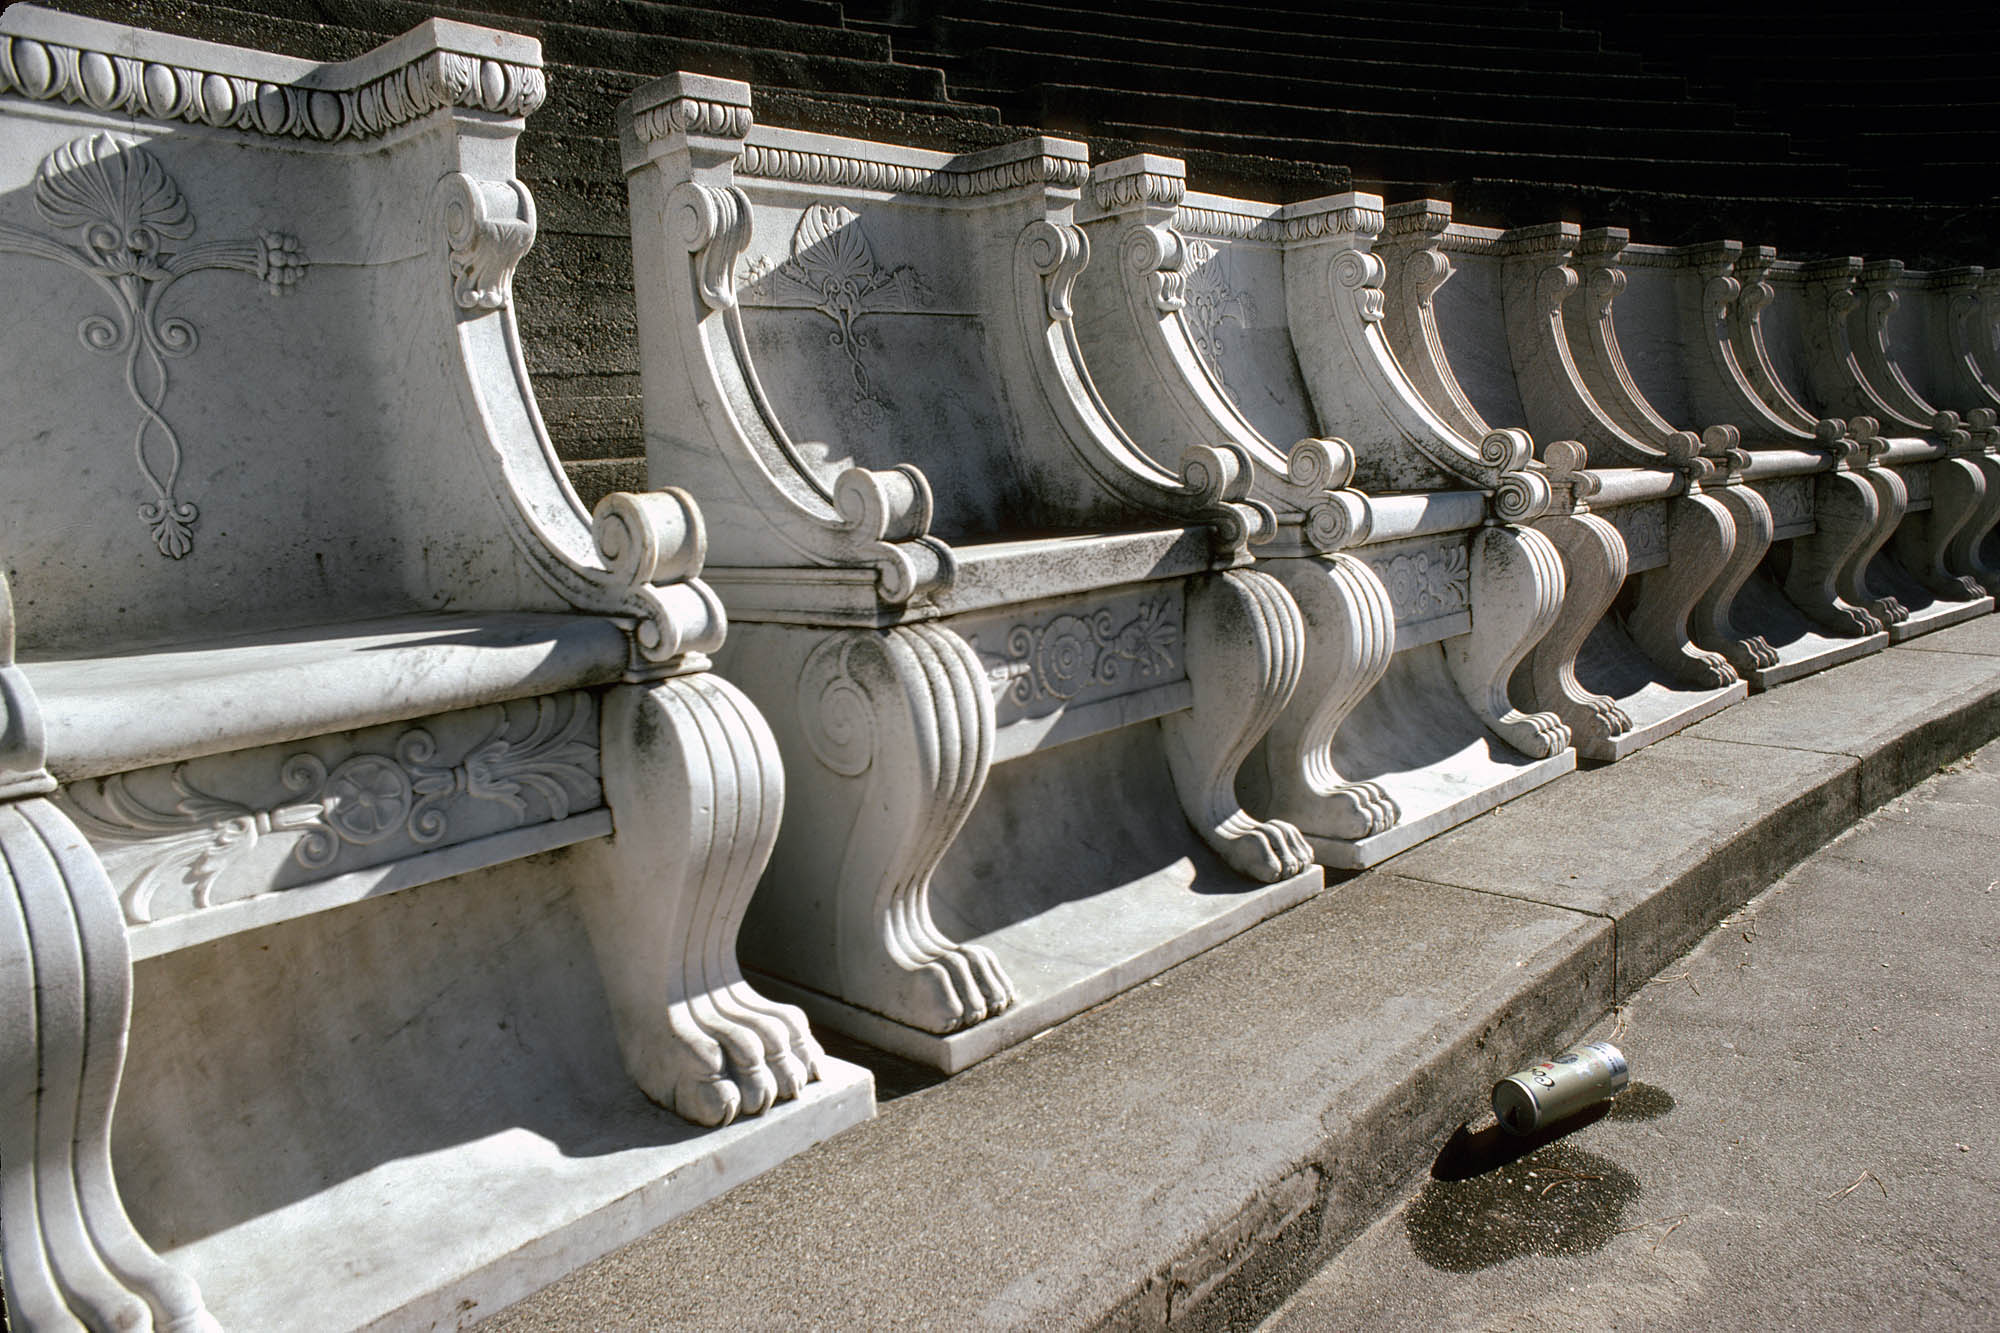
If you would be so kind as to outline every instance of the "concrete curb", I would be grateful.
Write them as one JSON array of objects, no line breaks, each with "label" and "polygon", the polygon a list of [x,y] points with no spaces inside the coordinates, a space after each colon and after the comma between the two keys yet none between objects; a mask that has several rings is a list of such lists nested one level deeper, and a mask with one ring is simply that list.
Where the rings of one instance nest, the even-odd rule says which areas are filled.
[{"label": "concrete curb", "polygon": [[[1618,764],[1577,772],[1358,876],[1020,1047],[951,1079],[886,1099],[878,1116],[495,1316],[488,1329],[662,1329],[725,1323],[749,1328],[1240,1328],[1253,1325],[1377,1217],[1458,1125],[1479,1114],[1493,1079],[1577,1035],[1739,905],[1875,807],[2000,734],[2000,618],[1987,616],[1759,695]],[[890,1091],[908,1074],[884,1059],[877,1078]]]}]

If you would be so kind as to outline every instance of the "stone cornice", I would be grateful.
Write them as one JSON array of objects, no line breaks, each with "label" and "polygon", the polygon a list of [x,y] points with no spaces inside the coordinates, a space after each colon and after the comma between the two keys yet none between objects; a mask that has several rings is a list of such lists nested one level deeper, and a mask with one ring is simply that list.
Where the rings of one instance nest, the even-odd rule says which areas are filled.
[{"label": "stone cornice", "polygon": [[[546,83],[533,42],[434,20],[358,60],[326,66],[263,57],[261,68],[231,69],[232,48],[171,38],[137,43],[142,54],[117,53],[89,45],[92,36],[131,50],[131,30],[17,7],[0,36],[0,92],[38,101],[77,104],[94,111],[165,122],[180,121],[273,136],[329,142],[375,138],[445,107],[518,117],[530,114],[546,99]],[[446,45],[474,46],[479,37],[505,37],[509,54],[528,58],[503,60]]]},{"label": "stone cornice", "polygon": [[752,143],[746,144],[736,166],[736,177],[839,188],[852,188],[952,199],[971,198],[1037,184],[1066,189],[1082,188],[1088,176],[1088,163],[1082,159],[1043,153],[987,166],[963,165],[953,162],[932,166],[897,163],[827,152]]}]

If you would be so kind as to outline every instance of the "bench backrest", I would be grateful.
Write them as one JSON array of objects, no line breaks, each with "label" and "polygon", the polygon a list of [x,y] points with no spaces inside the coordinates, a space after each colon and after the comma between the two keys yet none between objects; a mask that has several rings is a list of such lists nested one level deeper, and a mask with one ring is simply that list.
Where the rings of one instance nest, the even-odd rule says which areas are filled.
[{"label": "bench backrest", "polygon": [[[501,304],[512,265],[534,236],[532,203],[512,184],[514,133],[544,95],[538,45],[531,40],[436,20],[354,61],[328,66],[126,29],[16,5],[0,24],[0,263],[11,298],[0,336],[0,475],[7,479],[0,551],[13,591],[23,658],[67,657],[419,610],[563,609],[499,520],[495,490],[516,486],[589,556],[588,524],[528,421],[483,419],[532,412],[531,400],[476,384],[459,337],[501,337],[470,319]],[[530,449],[505,462],[471,444],[512,434]]]}]

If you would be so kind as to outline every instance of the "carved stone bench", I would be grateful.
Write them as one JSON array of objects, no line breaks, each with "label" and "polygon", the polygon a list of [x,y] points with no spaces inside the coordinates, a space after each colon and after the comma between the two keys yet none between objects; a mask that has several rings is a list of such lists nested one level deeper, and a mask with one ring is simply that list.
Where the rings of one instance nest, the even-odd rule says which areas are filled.
[{"label": "carved stone bench", "polygon": [[800,1013],[753,992],[734,964],[733,935],[775,835],[783,789],[771,733],[740,693],[704,668],[725,627],[720,604],[699,579],[704,529],[685,493],[615,494],[585,516],[541,431],[515,328],[508,284],[535,231],[533,203],[512,172],[515,135],[545,94],[536,42],[436,21],[351,62],[323,66],[13,6],[0,21],[0,260],[13,303],[0,329],[0,560],[0,1261],[17,1328],[450,1326],[493,1309],[872,1111],[869,1076],[821,1056]]},{"label": "carved stone bench", "polygon": [[1800,264],[1781,260],[1761,246],[1738,261],[1747,293],[1738,298],[1735,335],[1739,353],[1762,367],[1756,384],[1765,400],[1807,420],[1840,419],[1873,460],[1866,476],[1876,485],[1892,534],[1868,553],[1858,590],[1895,642],[1988,612],[1993,604],[1953,544],[1983,509],[1991,466],[1979,440],[1954,411],[1933,409],[1915,399],[1889,362],[1886,325],[1896,265],[1870,266],[1851,256]]},{"label": "carved stone bench", "polygon": [[1274,530],[1272,510],[1249,498],[1249,460],[1196,439],[1171,470],[1155,463],[1110,420],[1081,365],[1072,322],[1072,290],[1090,250],[1071,213],[1087,172],[1081,144],[1038,138],[962,157],[754,125],[745,84],[683,73],[653,82],[627,102],[620,121],[631,202],[650,467],[694,490],[710,523],[709,577],[730,609],[731,639],[717,665],[756,700],[776,730],[792,792],[785,827],[743,933],[745,959],[820,1020],[949,1071],[1017,1042],[1318,890],[1322,876],[1296,827],[1246,814],[1234,794],[1237,769],[1294,691],[1303,629],[1291,596],[1248,562],[1247,543]]},{"label": "carved stone bench", "polygon": [[1737,360],[1725,317],[1740,288],[1730,273],[1742,246],[1732,242],[1674,248],[1633,244],[1621,228],[1583,232],[1572,257],[1581,290],[1592,298],[1581,314],[1603,382],[1596,393],[1643,437],[1668,442],[1676,429],[1699,433],[1737,487],[1714,489],[1735,514],[1739,540],[1728,570],[1705,600],[1691,627],[1695,641],[1727,657],[1759,690],[1879,649],[1889,641],[1871,615],[1841,597],[1839,589],[1855,581],[1864,552],[1888,539],[1888,530],[1868,480],[1855,474],[1867,458],[1836,422],[1794,425],[1764,405]]},{"label": "carved stone bench", "polygon": [[1434,418],[1404,382],[1367,314],[1380,270],[1366,248],[1381,223],[1380,200],[1356,193],[1282,206],[1187,193],[1180,160],[1143,154],[1095,168],[1083,225],[1101,259],[1078,280],[1078,327],[1093,381],[1132,436],[1159,451],[1193,438],[1227,441],[1254,461],[1253,493],[1278,513],[1280,537],[1259,550],[1259,565],[1284,583],[1306,614],[1307,646],[1303,682],[1244,778],[1247,795],[1305,831],[1325,865],[1364,867],[1571,770],[1575,757],[1560,720],[1513,707],[1507,677],[1555,617],[1565,584],[1549,544],[1524,523],[1549,499],[1546,484],[1525,468],[1529,444],[1517,432],[1466,441]]},{"label": "carved stone bench", "polygon": [[1739,510],[1754,509],[1696,436],[1656,430],[1601,402],[1599,384],[1616,376],[1614,349],[1601,353],[1575,300],[1582,283],[1570,263],[1580,232],[1568,223],[1500,231],[1452,222],[1448,204],[1423,199],[1391,207],[1381,248],[1387,265],[1384,329],[1399,362],[1433,409],[1467,434],[1496,421],[1520,423],[1535,437],[1555,501],[1537,526],[1560,550],[1571,587],[1560,618],[1516,674],[1515,688],[1569,723],[1583,756],[1615,760],[1742,699],[1747,689],[1728,658],[1695,642],[1692,627],[1730,575],[1745,525]]},{"label": "carved stone bench", "polygon": [[1941,404],[1958,414],[1981,451],[1975,460],[1986,476],[1985,498],[1971,520],[1952,538],[1949,565],[1974,576],[1988,592],[2000,592],[2000,553],[1993,538],[2000,521],[2000,475],[1996,475],[1994,457],[2000,434],[1994,427],[2000,410],[2000,388],[1989,375],[1995,316],[1982,293],[1993,290],[1993,281],[1982,267],[1964,267],[1927,272],[1893,269],[1884,285],[1891,299],[1882,334],[1888,344],[1884,358],[1902,378],[1916,403]]}]

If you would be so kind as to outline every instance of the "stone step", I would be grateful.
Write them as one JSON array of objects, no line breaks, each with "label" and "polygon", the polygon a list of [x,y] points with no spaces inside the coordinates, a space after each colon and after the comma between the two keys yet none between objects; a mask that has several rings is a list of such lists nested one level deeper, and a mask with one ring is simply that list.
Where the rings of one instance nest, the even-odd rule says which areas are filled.
[{"label": "stone step", "polygon": [[[610,20],[625,8],[654,20],[687,20],[688,36],[661,25],[629,31],[533,16],[544,11],[529,0],[504,0],[461,7],[420,0],[279,0],[257,13],[215,3],[187,3],[168,16],[142,0],[66,0],[65,9],[115,21],[157,27],[210,40],[257,43],[262,48],[314,59],[344,58],[436,16],[524,33],[541,41],[546,62],[652,76],[679,68],[749,79],[764,85],[945,103],[943,75],[934,68],[891,63],[887,42],[877,37],[775,20],[745,19],[686,6],[620,5],[595,0],[576,9]],[[853,44],[872,55],[850,56],[837,51]],[[718,36],[733,31],[737,41]]]},{"label": "stone step", "polygon": [[[1504,25],[1519,32],[1541,32],[1564,27],[1563,15],[1555,11],[1446,0],[1342,0],[1336,8],[1320,0],[1268,0],[1253,7],[1226,0],[1088,0],[1087,8],[1109,13],[1140,13],[1212,23],[1265,22],[1309,23],[1326,19],[1334,11],[1342,21],[1368,19],[1481,24],[1502,22],[1498,16],[1504,14]],[[857,6],[848,4],[850,18]]]},{"label": "stone step", "polygon": [[[1157,39],[1083,33],[1044,33],[980,19],[943,16],[932,30],[933,44],[910,57],[928,60],[970,59],[987,47],[1053,51],[1073,56],[1183,68],[1194,71],[1269,73],[1276,67],[1295,77],[1453,91],[1523,93],[1535,88],[1537,76],[1477,63],[1462,63],[1469,53],[1439,47],[1423,60],[1362,58],[1347,44],[1285,52],[1282,66],[1274,65],[1272,52],[1234,46],[1225,41],[1198,42],[1184,32]],[[1684,95],[1683,81],[1659,74],[1582,69],[1563,73],[1561,82],[1567,96],[1667,100]]]},{"label": "stone step", "polygon": [[[982,0],[943,0],[939,9],[1057,28],[1075,25],[1094,31],[1127,32],[1135,21],[1288,36],[1300,33],[1327,33],[1351,40],[1423,41],[1433,38],[1453,43],[1551,51],[1595,52],[1600,44],[1597,32],[1562,27],[1546,21],[1525,25],[1513,22],[1514,14],[1496,15],[1490,7],[1467,4],[1364,9],[1346,4],[1290,7],[1177,0],[1087,0],[1084,4],[1052,5],[1036,0],[1022,0],[1018,13],[994,13],[1005,7]],[[1067,17],[1049,20],[1045,11],[1060,11]],[[1028,14],[1029,10],[1043,11],[1041,18]]]},{"label": "stone step", "polygon": [[1561,75],[1578,68],[1605,73],[1638,73],[1641,64],[1636,56],[1596,51],[1593,33],[1591,49],[1552,50],[1536,45],[1459,41],[1455,34],[1419,24],[1407,25],[1406,36],[1373,38],[1326,31],[1321,23],[1296,32],[1257,31],[1235,25],[1201,24],[1100,15],[1061,6],[1030,3],[1025,0],[983,0],[975,9],[941,13],[938,22],[949,25],[973,19],[1024,34],[1031,33],[1054,49],[1065,49],[1072,36],[1110,37],[1122,41],[1149,40],[1216,46],[1285,56],[1331,56],[1504,69]]},{"label": "stone step", "polygon": [[2000,733],[2000,620],[1987,616],[1756,696],[1619,764],[1568,776],[1361,875],[1010,1052],[944,1081],[862,1048],[836,1044],[835,1053],[875,1068],[880,1114],[491,1318],[482,1333],[568,1328],[849,1327],[891,1331],[970,1327],[1251,1328],[1426,1170],[1455,1129],[1481,1116],[1496,1078],[1560,1049],[1728,914],[1872,809]]},{"label": "stone step", "polygon": [[1744,131],[1655,130],[1640,134],[1607,123],[1584,124],[1499,122],[1456,116],[1397,115],[1317,106],[1253,103],[1246,100],[1045,83],[1035,89],[1030,105],[1035,123],[1062,130],[1097,124],[1110,133],[1119,125],[1145,125],[1207,135],[1226,135],[1249,123],[1283,133],[1281,137],[1301,143],[1389,145],[1415,152],[1434,150],[1561,156],[1571,154],[1615,159],[1637,152],[1654,161],[1723,161],[1784,165],[1789,144],[1784,136]]},{"label": "stone step", "polygon": [[[1201,52],[1190,47],[1187,64],[1155,64],[997,46],[963,57],[950,82],[957,95],[970,100],[1051,82],[1176,96],[1198,87],[1204,97],[1313,109],[1335,106],[1358,112],[1518,123],[1601,124],[1608,108],[1604,99],[1532,92],[1521,81],[1505,91],[1476,91],[1308,77],[1286,72],[1198,70]],[[1619,98],[1614,107],[1620,129],[1737,130],[1731,105],[1712,102],[1693,102],[1678,96]],[[1378,67],[1384,81],[1396,78],[1396,67]]]},{"label": "stone step", "polygon": [[1345,163],[1358,178],[1398,177],[1446,182],[1481,174],[1510,173],[1512,178],[1543,182],[1555,187],[1582,186],[1615,187],[1643,192],[1755,196],[1768,187],[1773,194],[1798,193],[1830,198],[1843,188],[1845,174],[1841,168],[1802,163],[1779,166],[1738,160],[1657,159],[1623,155],[1554,154],[1526,151],[1412,149],[1403,145],[1285,137],[1278,135],[1236,135],[1105,120],[1098,125],[1099,132],[1156,146],[1155,151],[1179,152],[1184,146],[1258,153],[1274,157],[1317,158]]}]

